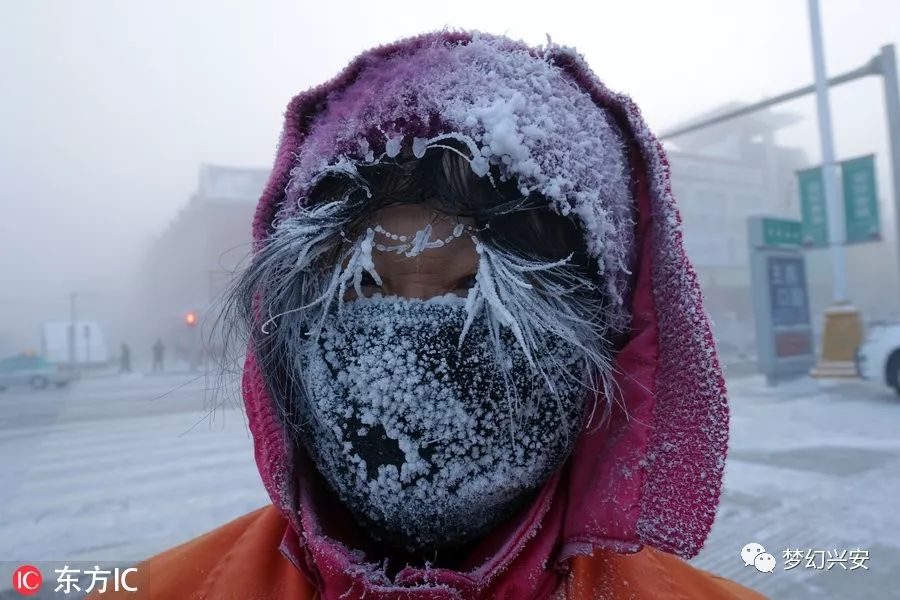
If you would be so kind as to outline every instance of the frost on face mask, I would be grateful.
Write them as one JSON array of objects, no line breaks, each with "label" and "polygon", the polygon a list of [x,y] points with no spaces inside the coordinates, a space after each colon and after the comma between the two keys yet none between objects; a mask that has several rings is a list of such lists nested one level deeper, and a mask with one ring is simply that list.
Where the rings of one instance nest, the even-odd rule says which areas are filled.
[{"label": "frost on face mask", "polygon": [[[376,539],[413,551],[458,545],[479,537],[522,505],[566,458],[580,431],[585,401],[585,361],[580,350],[559,339],[547,341],[543,353],[554,357],[553,363],[536,370],[509,330],[502,331],[500,348],[491,337],[484,316],[469,320],[464,298],[449,295],[425,301],[379,296],[354,300],[328,315],[318,337],[308,338],[295,361],[306,391],[304,442],[323,476],[358,520]],[[543,354],[532,360],[543,362]]]}]

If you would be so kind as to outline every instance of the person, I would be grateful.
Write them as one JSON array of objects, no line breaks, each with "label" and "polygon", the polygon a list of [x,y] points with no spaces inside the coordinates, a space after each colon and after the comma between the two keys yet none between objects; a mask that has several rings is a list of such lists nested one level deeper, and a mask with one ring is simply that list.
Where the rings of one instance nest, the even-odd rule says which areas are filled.
[{"label": "person", "polygon": [[127,343],[123,342],[120,349],[120,373],[124,374],[131,373],[132,370],[131,365],[131,355],[130,348]]},{"label": "person", "polygon": [[224,321],[246,334],[243,395],[258,467],[271,504],[141,563],[138,578],[146,597],[343,599],[760,598],[757,593],[684,562],[699,552],[715,519],[729,434],[725,387],[696,277],[684,252],[665,154],[629,98],[606,89],[574,50],[549,43],[537,49],[497,35],[440,31],[369,50],[328,83],[296,96],[288,106],[275,164],[253,220],[254,257],[234,286]]},{"label": "person", "polygon": [[164,357],[165,347],[161,338],[157,338],[152,347],[152,354],[153,358],[152,369],[152,373],[161,373],[164,369]]}]

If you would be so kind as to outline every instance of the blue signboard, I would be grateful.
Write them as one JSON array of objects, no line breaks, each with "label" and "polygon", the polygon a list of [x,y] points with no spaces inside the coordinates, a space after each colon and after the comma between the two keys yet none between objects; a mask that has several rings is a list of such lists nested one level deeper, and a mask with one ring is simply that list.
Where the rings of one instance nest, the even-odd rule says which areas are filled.
[{"label": "blue signboard", "polygon": [[805,258],[797,243],[797,224],[785,222],[782,228],[786,233],[773,235],[772,223],[778,220],[768,217],[754,216],[748,218],[748,234],[751,282],[750,289],[753,299],[759,367],[770,382],[788,377],[807,373],[814,363],[815,349],[810,312],[810,303],[806,279]]},{"label": "blue signboard", "polygon": [[806,290],[805,264],[802,257],[784,256],[769,256],[766,260],[771,311],[772,325],[776,327],[788,327],[810,324],[808,301]]}]

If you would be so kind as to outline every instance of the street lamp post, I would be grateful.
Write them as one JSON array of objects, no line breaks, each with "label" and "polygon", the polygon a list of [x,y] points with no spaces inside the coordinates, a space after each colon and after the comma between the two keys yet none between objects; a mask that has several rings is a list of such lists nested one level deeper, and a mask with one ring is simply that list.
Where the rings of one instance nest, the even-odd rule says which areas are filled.
[{"label": "street lamp post", "polygon": [[833,281],[833,305],[824,311],[824,326],[819,361],[811,375],[823,377],[856,377],[854,354],[862,339],[862,326],[859,312],[849,301],[846,279],[846,265],[844,249],[845,236],[843,212],[840,207],[838,195],[838,176],[835,161],[830,106],[818,0],[808,0],[812,52],[815,80],[815,91],[822,160],[822,182],[827,214],[829,244],[832,257]]},{"label": "street lamp post", "polygon": [[894,218],[898,259],[898,269],[900,269],[900,83],[898,79],[897,66],[894,45],[884,45],[875,60],[878,64],[883,80],[884,97],[887,120],[891,164],[894,205]]},{"label": "street lamp post", "polygon": [[831,115],[821,29],[818,0],[808,0],[815,84],[815,92],[822,159],[823,191],[827,209],[829,242],[832,256],[834,284],[833,289],[833,300],[835,304],[847,304],[846,273],[844,247],[843,219],[838,200],[838,176],[835,162]]},{"label": "street lamp post", "polygon": [[[879,75],[883,78],[885,107],[888,131],[896,234],[895,243],[900,271],[900,95],[895,48],[891,43],[880,48],[880,52],[860,67],[826,80],[817,0],[809,0],[816,83],[797,89],[665,132],[660,136],[661,140],[670,139],[750,114],[763,109],[814,93],[817,95],[818,115],[823,147],[823,172],[829,219],[828,227],[834,266],[834,306],[826,310],[826,330],[823,339],[823,360],[814,373],[819,375],[852,376],[854,372],[852,354],[861,337],[861,325],[858,312],[848,303],[849,297],[846,284],[843,243],[844,236],[843,213],[836,200],[833,146],[830,130],[830,110],[827,97],[827,87],[839,85],[872,75]],[[837,349],[840,359],[836,359],[832,340],[841,340]]]}]

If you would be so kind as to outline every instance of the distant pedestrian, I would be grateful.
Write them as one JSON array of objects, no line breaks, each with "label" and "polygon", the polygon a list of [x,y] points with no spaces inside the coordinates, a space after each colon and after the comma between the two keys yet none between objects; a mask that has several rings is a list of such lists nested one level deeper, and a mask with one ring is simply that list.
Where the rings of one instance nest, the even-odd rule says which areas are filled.
[{"label": "distant pedestrian", "polygon": [[158,338],[152,347],[153,355],[152,373],[162,372],[164,368],[164,355],[165,347],[160,337]]},{"label": "distant pedestrian", "polygon": [[120,353],[120,373],[132,373],[131,360],[131,355],[130,348],[127,343],[122,343]]}]

